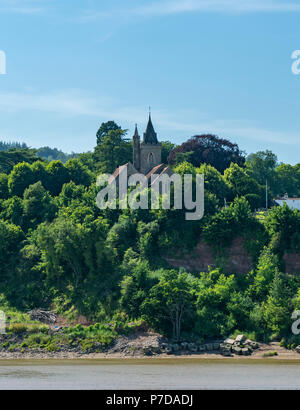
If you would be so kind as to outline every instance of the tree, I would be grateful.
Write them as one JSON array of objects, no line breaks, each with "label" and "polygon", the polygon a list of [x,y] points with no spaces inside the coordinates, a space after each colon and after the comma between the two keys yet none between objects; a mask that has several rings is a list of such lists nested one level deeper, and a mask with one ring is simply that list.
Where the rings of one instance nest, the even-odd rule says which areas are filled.
[{"label": "tree", "polygon": [[56,210],[53,200],[49,193],[44,188],[40,181],[30,186],[25,190],[24,195],[23,205],[24,209],[24,216],[26,223],[27,228],[35,227],[39,224],[46,221],[50,221],[54,218]]},{"label": "tree", "polygon": [[164,272],[158,283],[151,288],[147,297],[143,303],[142,307],[143,317],[149,325],[158,330],[163,330],[164,332],[168,332],[169,328],[168,324],[170,324],[172,329],[173,339],[180,340],[182,329],[185,325],[191,325],[190,319],[195,310],[194,298],[192,293],[193,283],[191,276],[186,273],[179,273],[173,270]]},{"label": "tree", "polygon": [[230,189],[224,178],[220,172],[210,165],[206,164],[202,164],[199,168],[196,169],[197,174],[203,174],[205,179],[205,190],[216,195],[219,200],[221,204],[224,204],[224,199],[228,199],[231,195]]},{"label": "tree", "polygon": [[1,213],[1,217],[7,221],[13,224],[18,226],[23,227],[23,214],[24,210],[23,205],[23,201],[20,197],[14,196],[13,197],[6,199],[8,200],[3,201],[2,206],[3,209]]},{"label": "tree", "polygon": [[0,173],[0,199],[7,199],[9,195],[8,182],[8,177],[6,174],[2,173]]},{"label": "tree", "polygon": [[34,177],[31,166],[27,163],[23,162],[16,165],[14,167],[12,171],[9,176],[8,183],[9,190],[11,195],[14,195],[22,197],[25,189],[31,185],[34,181]]},{"label": "tree", "polygon": [[83,165],[81,161],[77,159],[71,159],[66,162],[65,167],[67,170],[69,174],[69,180],[74,182],[76,185],[80,185],[89,186],[91,185],[92,177],[92,176],[88,169],[85,165]]},{"label": "tree", "polygon": [[[131,319],[138,319],[141,315],[141,307],[148,294],[149,289],[153,286],[153,281],[149,276],[150,272],[148,262],[137,258],[139,256],[133,252],[132,249],[129,249],[124,256],[122,267],[127,273],[122,280],[120,285],[121,289],[121,294],[120,303],[121,307]],[[131,266],[130,273],[127,265]]]},{"label": "tree", "polygon": [[269,212],[267,217],[265,221],[266,228],[272,240],[274,247],[277,252],[282,255],[286,251],[294,251],[298,252],[300,249],[299,241],[300,229],[300,212],[297,210],[293,210],[288,207],[286,203],[283,206],[273,207]]},{"label": "tree", "polygon": [[51,195],[56,196],[60,193],[64,184],[69,182],[70,180],[69,174],[68,170],[61,161],[52,161],[52,162],[48,164],[46,169],[47,171],[48,176],[45,188],[50,191]]},{"label": "tree", "polygon": [[232,143],[226,139],[222,139],[214,135],[196,135],[188,140],[188,141],[177,147],[170,153],[168,160],[170,164],[175,165],[177,162],[177,154],[188,154],[188,158],[187,160],[197,167],[204,163],[210,164],[219,171],[223,173],[225,169],[230,166],[231,162],[236,163],[241,166],[245,163],[245,158],[243,152],[239,149],[238,145]]},{"label": "tree", "polygon": [[132,154],[132,146],[125,138],[126,130],[116,129],[118,130],[112,130],[103,136],[101,143],[96,146],[94,154],[95,158],[99,165],[99,171],[106,173],[113,173],[116,168],[131,160]]},{"label": "tree", "polygon": [[167,164],[168,162],[168,158],[171,152],[176,146],[176,144],[172,143],[169,141],[162,141],[161,143],[162,147],[161,158],[162,163]]},{"label": "tree", "polygon": [[31,169],[33,174],[33,183],[39,182],[40,181],[44,187],[46,187],[48,182],[47,163],[43,161],[36,161],[31,165]]},{"label": "tree", "polygon": [[288,193],[289,196],[295,196],[300,195],[300,171],[297,166],[293,167],[292,165],[286,164],[282,164],[276,168],[275,173],[275,180],[274,193],[282,196]]},{"label": "tree", "polygon": [[278,258],[272,251],[271,247],[265,247],[260,256],[256,270],[253,283],[249,289],[250,293],[253,293],[256,300],[260,301],[264,300],[268,293],[270,285],[274,279],[275,275],[279,273],[279,263]]},{"label": "tree", "polygon": [[273,188],[275,175],[275,170],[278,164],[278,159],[276,155],[270,150],[260,151],[256,153],[250,154],[247,158],[246,163],[246,167],[247,171],[251,177],[255,179],[260,185],[265,185],[267,180],[269,185]]},{"label": "tree", "polygon": [[15,271],[18,261],[18,253],[21,248],[21,244],[24,239],[24,234],[20,227],[14,225],[0,219],[0,286],[1,292],[5,292],[8,290],[8,286],[14,277]]},{"label": "tree", "polygon": [[107,222],[101,218],[94,220],[86,218],[85,222],[81,223],[73,216],[66,218],[62,215],[50,224],[40,224],[34,234],[34,240],[41,252],[46,274],[47,288],[55,288],[57,293],[67,299],[70,304],[75,306],[81,314],[86,314],[92,317],[102,308],[108,313],[118,289],[119,274],[115,269],[112,250],[105,245],[105,238],[107,234]]},{"label": "tree", "polygon": [[247,173],[245,169],[234,163],[231,163],[230,167],[226,169],[224,173],[224,177],[225,181],[231,190],[234,196],[242,196],[252,194],[258,195],[259,199],[256,205],[256,208],[263,206],[265,202],[265,192],[264,188],[257,183],[255,179],[251,178]]},{"label": "tree", "polygon": [[108,135],[110,131],[114,131],[121,130],[121,127],[118,125],[113,121],[107,121],[109,122],[102,123],[96,134],[97,140],[97,145],[101,144],[103,141],[104,136]]},{"label": "tree", "polygon": [[30,149],[23,149],[15,148],[8,151],[0,151],[0,172],[2,172],[8,174],[10,173],[16,164],[25,162],[29,164],[33,163],[39,159],[36,155],[36,150]]},{"label": "tree", "polygon": [[197,317],[195,323],[195,330],[199,336],[206,338],[217,337],[228,335],[232,330],[236,324],[228,309],[228,305],[232,300],[232,296],[234,295],[236,286],[234,275],[226,276],[217,269],[209,271],[208,273],[201,273],[195,287],[197,313]]}]

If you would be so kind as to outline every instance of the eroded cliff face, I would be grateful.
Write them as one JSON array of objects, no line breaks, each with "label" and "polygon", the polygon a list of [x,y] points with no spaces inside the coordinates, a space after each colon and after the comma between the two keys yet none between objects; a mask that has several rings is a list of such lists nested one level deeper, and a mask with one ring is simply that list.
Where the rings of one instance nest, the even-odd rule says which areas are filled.
[{"label": "eroded cliff face", "polygon": [[285,269],[286,273],[295,274],[300,274],[300,253],[285,253],[283,258],[285,265]]},{"label": "eroded cliff face", "polygon": [[208,272],[209,267],[214,268],[220,267],[225,271],[229,273],[242,274],[247,274],[254,267],[253,262],[251,257],[245,249],[243,238],[235,238],[230,246],[226,250],[222,256],[215,255],[211,246],[205,244],[203,240],[200,239],[193,251],[180,256],[176,255],[172,256],[169,255],[164,257],[171,267],[179,268],[182,267],[190,271],[203,272]]},{"label": "eroded cliff face", "polygon": [[[252,259],[246,249],[242,238],[239,237],[234,239],[231,245],[224,252],[223,256],[214,254],[213,248],[200,239],[195,248],[190,252],[183,255],[177,254],[165,256],[164,257],[171,267],[178,268],[182,267],[191,272],[205,272],[209,271],[209,267],[213,269],[216,268],[221,268],[225,273],[242,274],[246,274],[255,267]],[[285,272],[291,274],[300,274],[300,253],[285,253],[283,259],[285,266]]]}]

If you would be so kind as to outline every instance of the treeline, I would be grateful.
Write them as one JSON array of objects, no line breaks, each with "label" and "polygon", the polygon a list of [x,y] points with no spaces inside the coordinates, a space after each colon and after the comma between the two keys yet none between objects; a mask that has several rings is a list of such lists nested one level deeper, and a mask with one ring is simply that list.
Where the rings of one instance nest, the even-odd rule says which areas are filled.
[{"label": "treeline", "polygon": [[[131,143],[126,138],[126,131],[107,122],[101,126],[95,150],[69,160],[64,164],[60,161],[42,161],[27,150],[23,150],[23,162],[17,161],[10,170],[0,158],[0,252],[0,292],[7,303],[21,310],[36,308],[53,309],[67,316],[85,315],[91,320],[106,323],[113,319],[127,322],[142,318],[153,329],[175,338],[201,339],[226,336],[237,331],[246,333],[259,340],[290,339],[291,312],[300,308],[300,285],[298,277],[285,272],[284,254],[300,252],[300,212],[291,210],[287,207],[273,207],[265,218],[258,220],[254,211],[265,204],[265,178],[269,181],[269,197],[279,193],[276,183],[279,179],[285,188],[284,178],[289,178],[282,165],[278,165],[276,157],[268,151],[254,154],[247,158],[236,146],[213,136],[199,136],[193,146],[199,152],[195,156],[188,145],[188,155],[168,142],[163,143],[165,161],[169,157],[176,173],[205,174],[205,217],[199,221],[185,221],[185,210],[99,210],[96,205],[97,188],[95,181],[99,172],[111,172],[119,165],[131,160]],[[217,260],[224,260],[229,244],[237,237],[242,237],[255,266],[248,275],[240,276],[221,268],[205,273],[170,269],[163,256],[192,250],[200,237],[212,246]],[[295,182],[299,176],[299,166],[292,167]],[[227,166],[224,170],[224,158],[220,164],[222,150],[226,151]],[[296,195],[299,191],[299,182],[293,188]]]},{"label": "treeline", "polygon": [[[8,142],[0,141],[0,152],[3,151],[7,152],[8,151],[20,153],[25,150],[32,153],[34,155],[35,153],[37,157],[48,161],[59,160],[65,163],[70,159],[75,158],[79,155],[75,153],[67,154],[62,151],[55,148],[51,148],[47,146],[36,149],[30,149],[26,143],[12,142]],[[7,155],[7,153],[2,156],[4,159]]]}]

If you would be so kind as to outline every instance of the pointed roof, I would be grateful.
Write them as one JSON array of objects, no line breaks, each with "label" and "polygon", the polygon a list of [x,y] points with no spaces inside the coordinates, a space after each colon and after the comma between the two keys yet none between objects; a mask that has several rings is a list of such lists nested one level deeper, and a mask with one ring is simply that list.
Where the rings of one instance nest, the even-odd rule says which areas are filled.
[{"label": "pointed roof", "polygon": [[149,114],[149,118],[148,123],[146,130],[146,131],[144,134],[143,142],[146,144],[158,144],[157,135],[154,129],[151,118],[151,114]]},{"label": "pointed roof", "polygon": [[135,130],[134,137],[139,137],[138,128],[136,123],[135,125]]}]

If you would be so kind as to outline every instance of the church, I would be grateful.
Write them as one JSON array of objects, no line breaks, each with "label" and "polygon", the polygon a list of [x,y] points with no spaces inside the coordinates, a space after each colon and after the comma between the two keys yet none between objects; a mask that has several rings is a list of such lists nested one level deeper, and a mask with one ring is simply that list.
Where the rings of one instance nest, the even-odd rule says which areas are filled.
[{"label": "church", "polygon": [[[137,126],[135,128],[135,132],[133,136],[133,161],[120,166],[114,172],[109,181],[110,184],[115,179],[117,182],[122,172],[127,171],[127,176],[129,177],[134,174],[140,173],[146,176],[148,182],[148,186],[150,187],[157,182],[160,177],[165,174],[171,176],[173,172],[170,167],[162,163],[161,158],[162,148],[162,144],[158,142],[157,136],[152,123],[151,114],[149,114],[149,118],[146,130],[143,135],[143,140],[141,141]],[[157,175],[157,178],[151,182],[151,178],[153,174]]]}]

